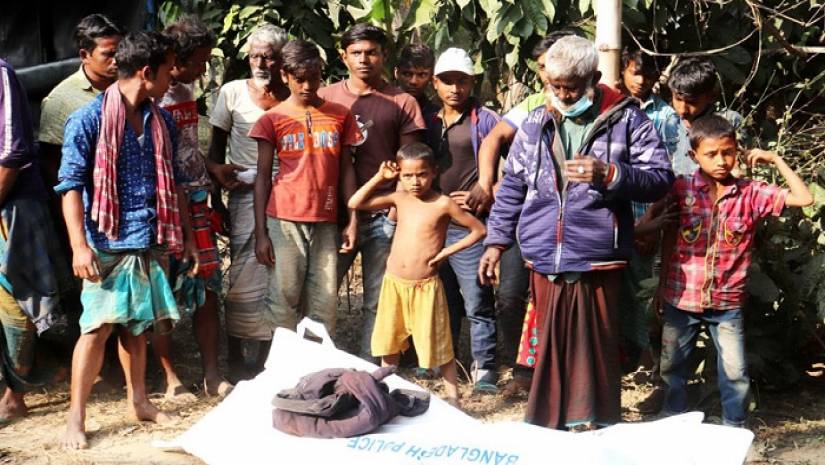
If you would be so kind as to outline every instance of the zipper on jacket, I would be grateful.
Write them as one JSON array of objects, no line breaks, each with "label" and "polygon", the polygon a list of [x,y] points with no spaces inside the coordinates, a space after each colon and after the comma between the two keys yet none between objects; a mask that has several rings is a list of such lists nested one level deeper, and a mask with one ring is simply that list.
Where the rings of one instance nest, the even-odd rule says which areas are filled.
[{"label": "zipper on jacket", "polygon": [[615,214],[613,216],[613,228],[614,238],[614,242],[613,246],[615,250],[619,248],[618,225],[618,221]]}]

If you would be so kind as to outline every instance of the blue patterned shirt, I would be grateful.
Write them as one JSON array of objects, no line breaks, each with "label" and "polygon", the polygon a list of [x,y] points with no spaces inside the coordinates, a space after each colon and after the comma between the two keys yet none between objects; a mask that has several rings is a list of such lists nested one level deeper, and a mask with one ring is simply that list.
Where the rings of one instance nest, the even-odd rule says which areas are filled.
[{"label": "blue patterned shirt", "polygon": [[[156,169],[153,143],[151,135],[151,103],[147,102],[142,105],[143,135],[140,140],[129,124],[125,125],[124,138],[117,161],[117,192],[120,210],[120,218],[117,239],[111,240],[99,231],[98,224],[90,218],[92,209],[94,158],[100,127],[103,93],[90,103],[71,114],[65,126],[61,166],[55,191],[61,194],[71,190],[80,190],[83,194],[86,238],[90,246],[104,250],[122,250],[145,249],[155,245],[157,226]],[[176,184],[186,179],[177,168],[177,135],[174,121],[169,113],[161,109],[160,113],[163,117],[171,138],[172,145],[174,177]]]},{"label": "blue patterned shirt", "polygon": [[[679,133],[681,125],[681,120],[675,110],[662,99],[655,94],[651,94],[646,101],[641,103],[640,107],[652,122],[655,129],[662,141],[671,159],[677,149],[679,141]],[[644,203],[633,202],[633,211],[635,220],[639,220],[650,204]]]}]

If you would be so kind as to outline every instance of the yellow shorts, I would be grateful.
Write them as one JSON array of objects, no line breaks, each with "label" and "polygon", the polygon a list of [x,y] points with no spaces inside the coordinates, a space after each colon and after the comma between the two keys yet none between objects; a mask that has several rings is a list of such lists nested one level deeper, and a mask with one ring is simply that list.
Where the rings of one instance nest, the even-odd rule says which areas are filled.
[{"label": "yellow shorts", "polygon": [[438,276],[420,280],[407,280],[385,273],[382,284],[377,310],[377,314],[371,341],[372,354],[377,357],[397,354],[409,348],[408,338],[412,336],[421,368],[435,368],[450,362],[454,357],[446,297],[442,282]]}]

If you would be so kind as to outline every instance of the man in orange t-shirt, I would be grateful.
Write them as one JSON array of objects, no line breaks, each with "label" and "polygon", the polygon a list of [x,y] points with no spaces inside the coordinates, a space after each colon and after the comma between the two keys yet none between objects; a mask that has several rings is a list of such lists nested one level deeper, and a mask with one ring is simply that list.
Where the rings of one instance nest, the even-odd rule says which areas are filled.
[{"label": "man in orange t-shirt", "polygon": [[[290,97],[262,116],[250,131],[249,136],[258,140],[258,175],[255,182],[255,234],[257,259],[272,269],[269,284],[269,315],[273,328],[282,327],[293,329],[304,315],[324,323],[330,333],[334,330],[337,306],[337,226],[339,195],[349,198],[355,191],[355,178],[350,147],[362,141],[362,136],[350,111],[344,106],[323,100],[316,92],[320,86],[322,61],[316,47],[307,41],[292,40],[281,51],[283,62],[281,73],[290,90]],[[350,212],[349,223],[343,232],[340,253],[350,252],[355,246],[357,223],[354,213]],[[273,158],[277,152],[280,170],[273,181],[266,173],[272,173]]]}]

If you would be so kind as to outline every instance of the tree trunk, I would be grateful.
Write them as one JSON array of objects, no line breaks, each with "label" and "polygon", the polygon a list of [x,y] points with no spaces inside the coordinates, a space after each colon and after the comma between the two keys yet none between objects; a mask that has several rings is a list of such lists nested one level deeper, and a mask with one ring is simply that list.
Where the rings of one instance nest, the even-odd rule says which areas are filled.
[{"label": "tree trunk", "polygon": [[615,88],[620,79],[621,28],[621,20],[622,4],[621,0],[595,0],[596,25],[595,44],[599,54],[599,69],[602,73],[601,82]]}]

